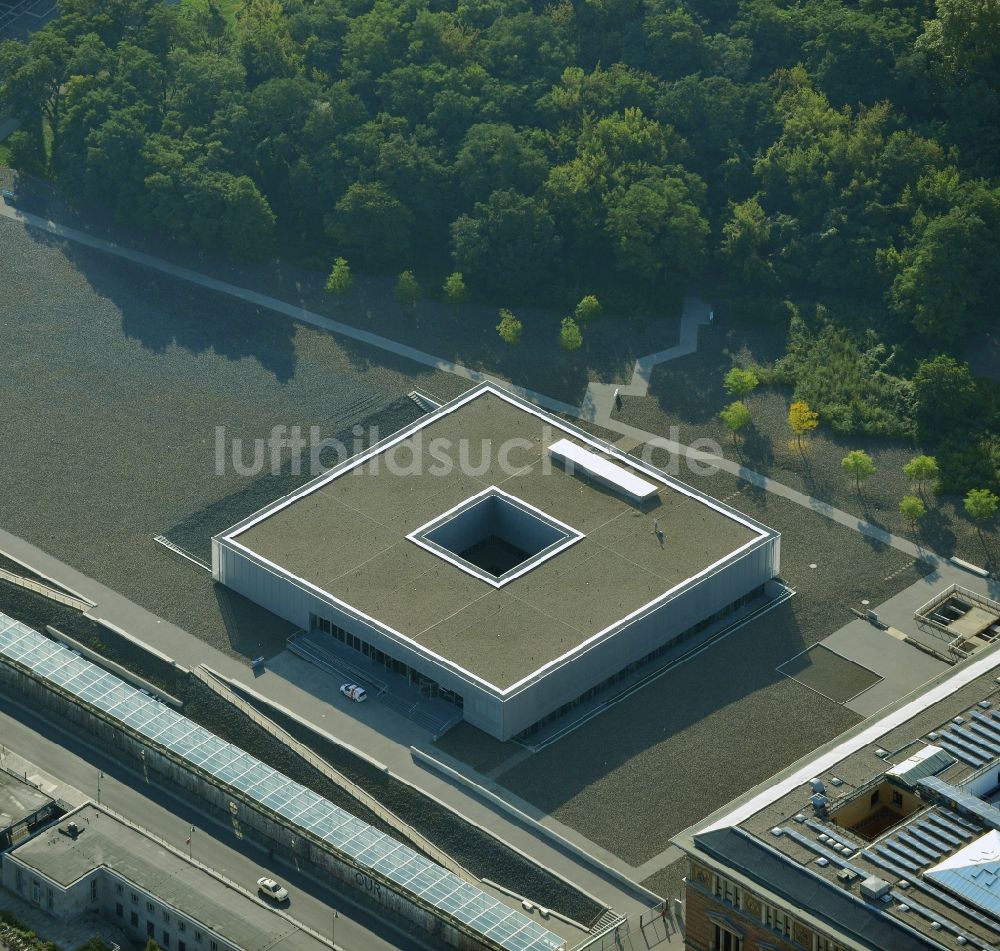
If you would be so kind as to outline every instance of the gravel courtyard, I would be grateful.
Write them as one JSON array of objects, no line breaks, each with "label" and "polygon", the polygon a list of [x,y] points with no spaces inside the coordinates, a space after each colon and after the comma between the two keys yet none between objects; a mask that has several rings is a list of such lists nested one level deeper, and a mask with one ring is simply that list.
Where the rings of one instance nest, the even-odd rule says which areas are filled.
[{"label": "gravel courtyard", "polygon": [[[859,721],[857,714],[778,672],[776,668],[849,621],[864,598],[876,605],[915,581],[927,570],[896,550],[874,545],[860,535],[786,500],[757,491],[726,472],[700,478],[683,470],[680,477],[782,532],[782,576],[797,593],[795,597],[639,691],[549,747],[494,775],[499,783],[636,867],[667,848],[669,837]],[[484,771],[500,768],[518,746],[483,743],[476,731],[464,727],[438,741],[443,750]],[[668,888],[667,884],[654,876],[654,887]]]},{"label": "gravel courtyard", "polygon": [[269,491],[270,467],[258,478],[237,475],[230,463],[222,476],[215,474],[216,427],[224,427],[228,446],[234,437],[244,439],[244,460],[253,460],[253,439],[267,438],[275,425],[319,426],[324,438],[356,424],[377,423],[388,412],[387,431],[400,426],[400,399],[415,386],[445,399],[465,389],[464,382],[357,344],[345,344],[328,334],[103,255],[27,232],[21,225],[0,219],[0,257],[6,282],[0,308],[0,359],[7,370],[0,381],[1,430],[7,450],[0,476],[0,525],[217,647],[247,654],[273,651],[289,632],[286,625],[237,596],[216,591],[208,574],[155,544],[152,536],[181,527],[186,546],[195,547],[202,514],[216,507],[243,515],[263,503],[259,487]]}]

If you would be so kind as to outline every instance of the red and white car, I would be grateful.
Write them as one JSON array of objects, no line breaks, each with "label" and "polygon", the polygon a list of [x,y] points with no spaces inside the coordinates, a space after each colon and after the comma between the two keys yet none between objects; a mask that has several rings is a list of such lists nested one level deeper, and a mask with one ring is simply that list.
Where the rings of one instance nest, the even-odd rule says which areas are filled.
[{"label": "red and white car", "polygon": [[367,698],[367,693],[365,689],[358,685],[349,683],[341,685],[340,691],[344,696],[356,702],[364,702]]}]

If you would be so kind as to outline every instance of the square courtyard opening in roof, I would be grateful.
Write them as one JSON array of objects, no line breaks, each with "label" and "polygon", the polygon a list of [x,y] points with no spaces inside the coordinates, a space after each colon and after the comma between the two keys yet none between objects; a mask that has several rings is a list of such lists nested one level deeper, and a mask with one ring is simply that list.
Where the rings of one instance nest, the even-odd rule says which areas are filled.
[{"label": "square courtyard opening in roof", "polygon": [[[780,535],[765,526],[492,383],[482,383],[212,539],[214,578],[307,631],[343,631],[349,648],[398,662],[411,683],[429,681],[464,699],[464,717],[503,739],[692,630],[758,596],[780,568]],[[566,449],[568,442],[586,452],[589,466],[554,464],[550,447]],[[622,490],[618,470],[656,489],[648,498]],[[597,477],[601,458],[614,466],[615,479]],[[450,447],[452,465],[441,466],[436,447]]]}]

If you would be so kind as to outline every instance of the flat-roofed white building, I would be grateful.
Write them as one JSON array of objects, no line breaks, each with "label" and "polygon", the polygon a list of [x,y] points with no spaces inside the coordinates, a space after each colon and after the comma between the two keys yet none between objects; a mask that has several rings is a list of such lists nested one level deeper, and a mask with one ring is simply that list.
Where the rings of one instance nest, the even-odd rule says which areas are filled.
[{"label": "flat-roofed white building", "polygon": [[461,706],[465,720],[502,740],[521,733],[758,596],[779,571],[780,535],[765,526],[492,383],[483,383],[213,538],[213,572],[215,579],[304,629],[322,632]]}]

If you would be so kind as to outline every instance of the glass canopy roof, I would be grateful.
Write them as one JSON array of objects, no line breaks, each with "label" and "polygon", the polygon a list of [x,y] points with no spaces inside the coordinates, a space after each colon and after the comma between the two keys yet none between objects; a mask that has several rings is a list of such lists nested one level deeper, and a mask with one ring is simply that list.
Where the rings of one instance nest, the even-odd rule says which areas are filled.
[{"label": "glass canopy roof", "polygon": [[415,895],[509,951],[559,951],[566,942],[520,912],[509,907],[435,863],[268,766],[241,749],[226,742],[154,698],[95,665],[73,651],[0,612],[0,653],[133,729],[149,741],[162,746],[278,814],[296,826],[318,836],[336,850],[394,882],[402,892]]}]

